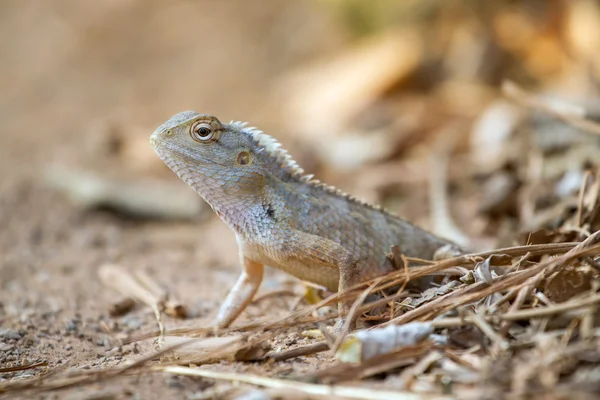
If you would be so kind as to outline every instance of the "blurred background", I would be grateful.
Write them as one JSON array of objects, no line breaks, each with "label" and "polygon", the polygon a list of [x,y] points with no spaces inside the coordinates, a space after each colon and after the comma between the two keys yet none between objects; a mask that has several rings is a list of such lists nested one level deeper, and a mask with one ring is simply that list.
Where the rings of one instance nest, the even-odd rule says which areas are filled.
[{"label": "blurred background", "polygon": [[[151,132],[173,114],[190,109],[228,120],[244,120],[277,138],[308,172],[357,196],[376,203],[473,249],[580,238],[582,233],[595,229],[598,180],[594,169],[600,159],[598,120],[600,113],[600,1],[588,0],[521,1],[415,0],[190,1],[110,0],[100,2],[3,0],[0,5],[0,320],[6,326],[47,327],[47,338],[3,356],[5,361],[59,357],[93,365],[88,356],[108,333],[98,327],[113,294],[96,280],[96,268],[107,261],[148,269],[164,285],[194,306],[196,318],[209,318],[238,274],[234,235],[154,155],[147,141]],[[150,313],[119,321],[122,330],[136,331],[154,325]],[[44,346],[65,334],[79,352]],[[257,306],[249,315],[261,315]]]}]

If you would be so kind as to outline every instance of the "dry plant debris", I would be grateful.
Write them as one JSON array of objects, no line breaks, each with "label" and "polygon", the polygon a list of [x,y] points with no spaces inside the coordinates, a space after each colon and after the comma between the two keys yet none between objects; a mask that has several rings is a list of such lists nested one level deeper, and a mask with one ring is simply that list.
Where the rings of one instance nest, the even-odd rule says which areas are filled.
[{"label": "dry plant debris", "polygon": [[[419,303],[414,299],[407,298],[382,312],[386,327],[356,333],[340,346],[341,364],[307,375],[278,379],[192,368],[188,366],[231,360],[282,360],[290,357],[268,351],[256,352],[276,336],[302,326],[336,317],[335,313],[321,317],[312,317],[312,311],[343,297],[357,298],[369,290],[362,285],[331,296],[319,304],[295,312],[283,320],[251,324],[218,332],[188,328],[168,330],[166,335],[200,337],[196,339],[168,339],[166,348],[118,370],[90,371],[64,377],[54,374],[51,382],[40,378],[27,385],[5,386],[3,390],[48,389],[112,378],[124,372],[161,371],[176,374],[186,374],[248,383],[269,387],[282,387],[314,394],[348,395],[348,389],[330,383],[355,381],[405,368],[397,380],[391,379],[381,393],[375,390],[370,397],[359,390],[352,394],[353,398],[411,398],[404,390],[410,389],[416,393],[440,393],[439,398],[444,398],[442,387],[451,384],[455,393],[479,390],[481,394],[508,391],[516,396],[569,384],[560,377],[573,376],[579,364],[585,371],[590,363],[600,359],[600,337],[597,325],[600,296],[597,284],[561,303],[539,301],[538,293],[543,293],[543,282],[565,267],[585,264],[585,260],[600,257],[599,232],[578,243],[522,246],[457,257],[407,271],[401,270],[370,283],[370,291],[378,291],[403,284],[406,280],[459,266],[465,269],[464,280],[447,291],[441,291]],[[310,351],[299,349],[292,356],[306,355],[329,349],[328,344],[309,345]],[[373,309],[373,304],[367,303],[357,308],[361,314]],[[300,381],[322,381],[325,385],[300,383]],[[489,273],[492,261],[499,274]],[[471,274],[481,267],[488,271]],[[431,338],[435,330],[435,341],[422,339]],[[254,356],[236,356],[249,352]],[[588,384],[584,375],[577,377]]]},{"label": "dry plant debris", "polygon": [[170,316],[178,318],[186,318],[186,310],[185,306],[157,284],[147,273],[142,270],[136,270],[134,276],[125,270],[122,266],[111,264],[107,264],[100,267],[98,271],[98,275],[101,281],[107,286],[118,291],[123,295],[128,297],[112,305],[109,313],[121,312],[125,309],[134,307],[126,300],[134,299],[150,307],[155,314],[159,326],[162,331],[161,313],[163,312]]}]

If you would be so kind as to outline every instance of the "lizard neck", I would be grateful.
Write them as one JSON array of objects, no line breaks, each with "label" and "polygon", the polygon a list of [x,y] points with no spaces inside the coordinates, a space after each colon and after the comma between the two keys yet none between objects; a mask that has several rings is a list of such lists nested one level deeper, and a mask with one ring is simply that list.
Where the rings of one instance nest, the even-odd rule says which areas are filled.
[{"label": "lizard neck", "polygon": [[205,165],[199,168],[190,167],[185,163],[173,163],[168,164],[177,175],[196,191],[196,193],[206,201],[220,218],[225,222],[237,233],[243,236],[251,235],[257,232],[263,224],[266,211],[263,205],[265,194],[264,186],[265,178],[258,174],[252,174],[228,176],[221,168]]},{"label": "lizard neck", "polygon": [[276,183],[269,173],[257,168],[244,170],[239,168],[232,168],[206,157],[192,157],[187,152],[171,145],[167,145],[157,140],[154,144],[155,151],[172,171],[206,201],[220,218],[225,222],[239,235],[246,238],[260,237],[273,224],[273,205],[267,200],[270,196],[270,187]]},{"label": "lizard neck", "polygon": [[217,189],[207,192],[196,190],[197,193],[208,203],[218,216],[238,234],[244,237],[252,237],[262,225],[261,222],[265,212],[261,199],[255,196],[246,195],[238,196],[231,196]]}]

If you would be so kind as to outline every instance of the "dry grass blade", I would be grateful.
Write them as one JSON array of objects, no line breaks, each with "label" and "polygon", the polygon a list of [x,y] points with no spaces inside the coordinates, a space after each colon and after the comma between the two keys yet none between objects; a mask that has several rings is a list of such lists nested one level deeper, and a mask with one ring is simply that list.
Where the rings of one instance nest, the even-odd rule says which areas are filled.
[{"label": "dry grass blade", "polygon": [[[174,355],[183,361],[180,362],[185,362],[185,356],[192,356],[196,358],[202,355],[209,354],[215,354],[217,360],[226,359],[232,359],[236,351],[243,345],[242,336],[239,335],[235,336],[229,336],[202,338],[196,338],[190,343],[188,338],[177,336],[164,336],[164,344],[167,348],[180,343],[188,342],[180,348],[174,350]],[[224,354],[216,353],[216,349],[223,349]]]},{"label": "dry grass blade", "polygon": [[[424,397],[420,394],[408,392],[379,390],[370,388],[364,388],[352,386],[330,385],[320,385],[259,376],[254,375],[211,371],[209,370],[174,366],[161,366],[154,369],[168,373],[207,378],[252,384],[254,385],[272,388],[290,389],[313,395],[334,396],[339,396],[353,399],[394,400],[422,400]],[[454,397],[439,395],[428,395],[426,398],[430,400],[449,400]]]},{"label": "dry grass blade", "polygon": [[433,150],[429,158],[429,165],[430,175],[429,184],[430,218],[434,225],[433,232],[441,237],[452,238],[453,242],[465,248],[471,244],[472,240],[459,229],[451,215],[449,210],[447,190],[448,190],[448,172],[450,161],[450,156],[459,143],[460,138],[466,130],[462,123],[456,123],[448,127],[445,127],[438,137]]},{"label": "dry grass blade", "polygon": [[98,275],[103,284],[114,289],[123,295],[130,296],[143,303],[151,307],[155,307],[163,301],[163,299],[139,283],[132,275],[125,271],[121,266],[113,264],[104,264],[98,270]]},{"label": "dry grass blade", "polygon": [[472,314],[472,320],[475,325],[490,339],[496,348],[502,351],[506,351],[510,348],[509,343],[493,329],[481,315],[477,314]]},{"label": "dry grass blade", "polygon": [[595,306],[600,302],[600,294],[595,294],[597,295],[587,297],[582,299],[576,299],[556,305],[525,310],[521,310],[509,313],[499,316],[500,319],[509,321],[526,320],[536,318],[543,318],[575,310],[584,310],[587,308]]},{"label": "dry grass blade", "polygon": [[0,368],[0,373],[6,373],[20,371],[31,369],[48,365],[46,361],[42,361],[42,362],[18,366],[10,367]]},{"label": "dry grass blade", "polygon": [[163,327],[160,308],[164,299],[153,293],[147,288],[143,286],[131,275],[123,270],[120,266],[113,264],[107,264],[100,267],[98,271],[98,275],[103,283],[124,295],[129,296],[149,306],[153,310],[160,332],[160,337],[164,336],[164,325]]},{"label": "dry grass blade", "polygon": [[177,318],[185,318],[187,313],[185,306],[181,302],[176,299],[169,293],[158,285],[144,270],[136,270],[135,273],[136,277],[145,288],[157,298],[160,299],[160,305],[167,315]]},{"label": "dry grass blade", "polygon": [[[532,291],[535,286],[543,276],[541,272],[533,278],[530,278],[531,282],[524,286],[518,291],[516,299],[510,307],[508,312],[514,312],[520,309],[525,301]],[[512,325],[512,321],[504,321],[500,327],[498,335],[500,338],[505,337],[509,330]],[[497,343],[493,351],[496,352],[501,349]]]},{"label": "dry grass blade", "polygon": [[533,95],[527,92],[511,81],[505,81],[502,86],[502,90],[505,95],[521,105],[550,115],[576,127],[588,132],[600,135],[600,124],[588,119],[584,118],[585,114],[585,110],[575,113],[560,109],[546,102],[537,98]]},{"label": "dry grass blade", "polygon": [[331,350],[334,354],[339,348],[339,347],[349,332],[354,322],[357,313],[360,307],[364,302],[367,297],[380,282],[381,282],[382,278],[379,278],[368,287],[356,300],[349,311],[343,326],[334,343]]},{"label": "dry grass blade", "polygon": [[386,326],[390,324],[396,324],[398,325],[407,323],[421,316],[433,311],[441,310],[443,305],[450,304],[457,306],[462,303],[454,299],[456,298],[460,298],[459,296],[486,286],[485,282],[480,282],[475,284],[463,287],[433,300],[432,301],[395,318],[381,325]]},{"label": "dry grass blade", "polygon": [[420,376],[425,373],[428,368],[433,364],[443,358],[443,356],[439,351],[430,352],[430,353],[424,357],[417,363],[411,367],[404,370],[401,374],[399,378],[400,382],[402,382],[402,387],[406,388],[410,388],[411,382],[415,380],[416,377]]},{"label": "dry grass blade", "polygon": [[578,199],[577,215],[576,222],[578,227],[582,227],[583,220],[584,204],[584,200],[586,191],[588,187],[588,183],[589,179],[592,175],[591,171],[586,171],[583,178],[582,183],[580,187]]},{"label": "dry grass blade", "polygon": [[329,350],[329,344],[325,341],[319,342],[303,346],[280,352],[271,352],[266,354],[265,359],[271,359],[275,361],[282,361],[297,357],[302,356],[310,355]]}]

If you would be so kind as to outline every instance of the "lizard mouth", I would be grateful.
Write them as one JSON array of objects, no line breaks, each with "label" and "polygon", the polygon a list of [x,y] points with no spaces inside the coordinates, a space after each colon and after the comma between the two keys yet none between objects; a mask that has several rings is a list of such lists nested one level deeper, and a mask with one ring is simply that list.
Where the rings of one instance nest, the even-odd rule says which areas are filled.
[{"label": "lizard mouth", "polygon": [[165,141],[157,139],[154,135],[150,137],[150,142],[153,148],[157,154],[164,162],[168,164],[174,158],[178,156],[202,163],[220,165],[218,166],[226,167],[226,165],[217,162],[200,156],[196,153],[193,153],[188,150],[174,145]]}]

